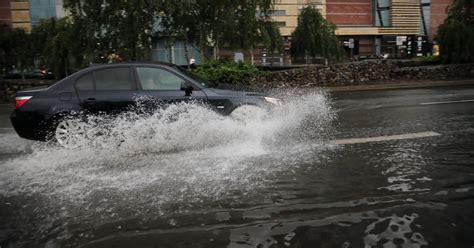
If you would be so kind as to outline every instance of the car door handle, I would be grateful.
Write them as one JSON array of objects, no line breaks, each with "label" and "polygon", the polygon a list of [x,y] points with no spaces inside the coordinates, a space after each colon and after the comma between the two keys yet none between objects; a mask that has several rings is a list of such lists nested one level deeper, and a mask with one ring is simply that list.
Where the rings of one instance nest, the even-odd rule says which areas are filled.
[{"label": "car door handle", "polygon": [[86,101],[95,101],[97,99],[93,98],[87,98]]}]

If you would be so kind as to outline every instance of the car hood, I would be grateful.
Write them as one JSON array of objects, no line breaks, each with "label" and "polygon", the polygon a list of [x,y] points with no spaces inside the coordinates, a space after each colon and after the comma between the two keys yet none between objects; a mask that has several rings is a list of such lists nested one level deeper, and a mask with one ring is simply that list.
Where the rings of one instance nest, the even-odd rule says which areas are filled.
[{"label": "car hood", "polygon": [[241,96],[239,97],[246,96],[250,96],[263,97],[264,95],[264,94],[256,92],[237,91],[231,90],[225,90],[214,88],[207,88],[206,90],[211,92],[217,95],[230,96]]}]

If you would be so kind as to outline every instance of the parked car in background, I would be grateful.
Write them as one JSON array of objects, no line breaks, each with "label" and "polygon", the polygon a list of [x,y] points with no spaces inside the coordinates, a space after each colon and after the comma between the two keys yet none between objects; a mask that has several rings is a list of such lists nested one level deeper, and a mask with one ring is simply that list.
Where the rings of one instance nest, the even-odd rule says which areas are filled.
[{"label": "parked car in background", "polygon": [[118,63],[97,65],[82,70],[60,81],[49,87],[38,87],[20,91],[15,95],[16,107],[11,116],[11,121],[18,135],[26,139],[39,140],[46,140],[51,139],[66,147],[73,147],[77,145],[77,139],[83,139],[86,132],[77,133],[77,124],[70,121],[70,115],[108,114],[112,115],[133,109],[136,98],[144,96],[148,98],[156,99],[159,105],[193,101],[198,101],[206,104],[217,112],[226,115],[240,111],[251,106],[268,106],[280,103],[278,99],[267,97],[258,93],[224,90],[209,88],[205,82],[177,65],[166,63]]},{"label": "parked car in background", "polygon": [[44,80],[54,79],[54,76],[51,70],[43,66],[41,66],[30,71],[24,70],[23,73],[21,71],[17,69],[13,69],[1,76],[1,78],[6,79],[21,79],[23,74],[24,78],[29,79],[46,79]]},{"label": "parked car in background", "polygon": [[54,79],[54,76],[52,72],[48,69],[44,67],[39,67],[41,68],[37,68],[33,69],[29,74],[28,72],[27,78],[36,79]]},{"label": "parked car in background", "polygon": [[[11,70],[6,73],[1,77],[4,79],[20,79],[22,78],[22,74],[20,70],[16,69],[12,69],[14,70]],[[25,78],[27,73],[25,72],[24,71]]]}]

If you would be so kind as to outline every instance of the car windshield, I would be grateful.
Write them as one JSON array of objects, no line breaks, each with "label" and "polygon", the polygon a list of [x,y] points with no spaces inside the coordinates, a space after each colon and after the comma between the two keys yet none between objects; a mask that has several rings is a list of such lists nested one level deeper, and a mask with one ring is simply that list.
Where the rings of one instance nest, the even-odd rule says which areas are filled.
[{"label": "car windshield", "polygon": [[210,87],[209,86],[209,82],[196,75],[192,73],[180,66],[175,66],[175,68],[184,74],[188,77],[196,81],[202,86],[206,88]]}]

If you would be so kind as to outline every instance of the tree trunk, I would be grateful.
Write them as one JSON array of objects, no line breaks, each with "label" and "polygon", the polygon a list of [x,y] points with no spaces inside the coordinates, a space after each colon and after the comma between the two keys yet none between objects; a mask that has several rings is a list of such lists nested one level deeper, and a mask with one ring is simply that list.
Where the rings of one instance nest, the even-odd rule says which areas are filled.
[{"label": "tree trunk", "polygon": [[66,55],[64,58],[64,69],[65,69],[64,73],[66,74],[63,74],[67,77],[68,76],[68,72],[69,58],[68,60],[69,55]]},{"label": "tree trunk", "polygon": [[215,59],[218,60],[220,59],[219,48],[218,39],[216,39],[215,50]]},{"label": "tree trunk", "polygon": [[204,43],[204,39],[202,34],[200,34],[200,41],[199,43],[201,44],[199,44],[201,56],[201,61],[204,63],[206,60],[205,56]]},{"label": "tree trunk", "polygon": [[252,45],[250,48],[251,60],[251,64],[254,65],[254,50]]},{"label": "tree trunk", "polygon": [[19,68],[22,81],[23,82],[25,82],[25,77],[22,63],[20,62],[22,61],[19,61],[18,65],[18,69]]},{"label": "tree trunk", "polygon": [[190,61],[189,55],[188,44],[188,37],[189,36],[185,35],[184,43],[185,59],[188,65],[188,70],[190,66],[189,60]]}]

